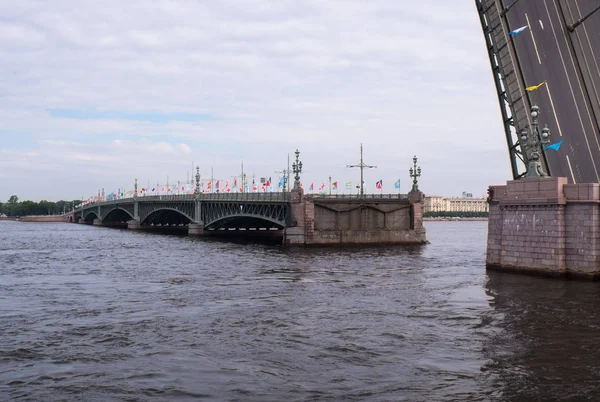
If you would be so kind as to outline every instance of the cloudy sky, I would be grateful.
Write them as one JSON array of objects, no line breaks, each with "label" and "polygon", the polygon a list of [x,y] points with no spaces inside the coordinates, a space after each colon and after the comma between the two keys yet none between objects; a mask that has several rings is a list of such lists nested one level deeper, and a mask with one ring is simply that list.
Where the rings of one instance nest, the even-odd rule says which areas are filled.
[{"label": "cloudy sky", "polygon": [[393,0],[259,0],[155,1],[19,0],[0,3],[0,202],[17,193],[20,199],[77,199],[93,195],[102,187],[108,192],[131,187],[136,177],[142,185],[185,182],[194,164],[199,165],[203,179],[209,179],[212,166],[215,179],[229,179],[239,174],[242,160],[248,175],[276,177],[287,165],[287,156],[299,148],[304,166],[303,185],[332,181],[359,183],[359,170],[345,167],[359,162],[360,142],[364,144],[365,162],[378,167],[364,173],[369,192],[375,192],[375,181],[382,179],[385,191],[394,192],[393,183],[400,178],[403,193],[410,189],[408,170],[416,153],[422,170],[421,189],[428,194],[456,196],[465,191],[483,195],[488,184],[500,184],[510,177],[509,161],[487,53],[473,0],[412,2]]}]

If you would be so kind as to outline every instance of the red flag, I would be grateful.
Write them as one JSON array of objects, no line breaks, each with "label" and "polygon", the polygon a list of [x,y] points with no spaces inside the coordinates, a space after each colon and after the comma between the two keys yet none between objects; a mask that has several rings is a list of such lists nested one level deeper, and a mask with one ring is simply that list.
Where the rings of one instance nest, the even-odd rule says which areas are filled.
[{"label": "red flag", "polygon": [[382,180],[381,180],[377,182],[376,183],[376,188],[378,189],[382,189]]}]

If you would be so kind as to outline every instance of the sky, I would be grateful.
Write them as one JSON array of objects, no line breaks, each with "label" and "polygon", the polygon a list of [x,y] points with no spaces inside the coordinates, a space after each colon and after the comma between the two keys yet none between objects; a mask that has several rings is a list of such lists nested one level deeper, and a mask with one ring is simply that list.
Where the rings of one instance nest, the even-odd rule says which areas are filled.
[{"label": "sky", "polygon": [[474,1],[430,0],[422,3],[391,0],[277,0],[138,1],[22,0],[0,2],[0,202],[15,194],[22,200],[88,199],[101,189],[110,192],[132,187],[136,177],[142,187],[186,182],[197,164],[203,179],[231,180],[240,175],[242,160],[248,177],[278,177],[298,148],[303,165],[302,186],[328,184],[329,175],[344,188],[346,182],[359,183],[360,171],[345,166],[359,163],[361,142],[364,148],[364,162],[378,167],[365,170],[366,192],[377,192],[375,182],[383,180],[383,193],[395,193],[394,182],[400,178],[402,193],[410,191],[409,169],[415,154],[422,171],[418,186],[428,195],[459,196],[464,191],[483,196],[489,184],[501,184],[511,178],[508,152],[484,39]]}]

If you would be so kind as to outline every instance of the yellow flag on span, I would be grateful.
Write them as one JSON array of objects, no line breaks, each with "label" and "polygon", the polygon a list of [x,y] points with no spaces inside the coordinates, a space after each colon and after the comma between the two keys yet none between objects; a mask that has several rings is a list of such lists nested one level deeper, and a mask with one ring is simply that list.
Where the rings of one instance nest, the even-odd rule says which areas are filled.
[{"label": "yellow flag on span", "polygon": [[532,91],[536,90],[546,83],[546,81],[544,81],[539,84],[534,86],[530,86],[525,89],[528,91]]}]

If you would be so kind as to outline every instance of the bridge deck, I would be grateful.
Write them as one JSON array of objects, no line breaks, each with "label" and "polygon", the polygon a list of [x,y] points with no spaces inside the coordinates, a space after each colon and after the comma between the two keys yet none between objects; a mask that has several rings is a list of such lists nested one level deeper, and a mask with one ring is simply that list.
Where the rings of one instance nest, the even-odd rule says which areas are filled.
[{"label": "bridge deck", "polygon": [[[546,123],[552,132],[551,143],[563,142],[558,151],[549,150],[544,153],[551,175],[565,177],[571,182],[600,182],[600,36],[600,11],[594,14],[572,32],[567,27],[599,5],[597,1],[583,0],[546,0],[526,1],[504,0],[476,0],[476,4],[486,13],[486,19],[493,22],[496,29],[502,28],[502,35],[498,35],[493,52],[499,58],[503,58],[504,70],[513,70],[519,80],[512,80],[513,73],[504,71],[502,90],[507,87],[514,114],[514,128],[517,133],[524,128],[530,130],[528,117],[522,115],[534,104],[540,106],[540,122],[543,127]],[[507,32],[523,26],[529,28],[512,38]],[[524,88],[542,83],[546,83],[535,91],[527,92]],[[514,50],[515,60],[509,59],[506,48]],[[526,100],[528,108],[519,108],[518,103]],[[518,96],[514,94],[516,88]]]}]

